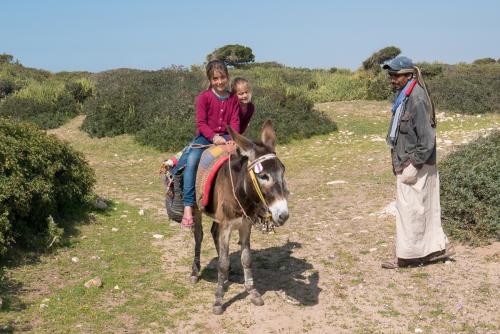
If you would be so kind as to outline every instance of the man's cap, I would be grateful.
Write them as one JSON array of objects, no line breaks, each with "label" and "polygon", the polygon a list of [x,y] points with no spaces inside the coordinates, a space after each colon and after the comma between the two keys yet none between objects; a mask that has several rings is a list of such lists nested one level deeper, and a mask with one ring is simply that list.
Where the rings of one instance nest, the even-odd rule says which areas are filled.
[{"label": "man's cap", "polygon": [[389,62],[385,64],[384,64],[382,68],[387,70],[391,73],[396,73],[400,74],[407,73],[412,73],[414,70],[414,65],[411,59],[408,58],[403,56],[400,56],[395,58]]}]

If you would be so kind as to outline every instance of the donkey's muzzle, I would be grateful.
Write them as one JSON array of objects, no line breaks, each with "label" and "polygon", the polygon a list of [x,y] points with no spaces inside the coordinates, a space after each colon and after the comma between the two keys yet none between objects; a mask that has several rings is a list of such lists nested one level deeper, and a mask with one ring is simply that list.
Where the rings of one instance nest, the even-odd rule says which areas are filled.
[{"label": "donkey's muzzle", "polygon": [[289,217],[287,201],[283,199],[274,202],[270,205],[269,210],[271,211],[272,215],[273,222],[278,226],[280,226],[284,224]]}]

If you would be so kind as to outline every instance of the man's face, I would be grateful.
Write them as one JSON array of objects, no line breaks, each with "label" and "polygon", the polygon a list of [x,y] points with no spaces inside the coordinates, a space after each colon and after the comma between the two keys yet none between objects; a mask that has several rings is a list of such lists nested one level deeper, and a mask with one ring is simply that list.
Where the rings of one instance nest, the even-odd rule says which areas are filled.
[{"label": "man's face", "polygon": [[412,77],[412,74],[407,74],[409,73],[404,74],[400,74],[390,73],[389,75],[393,89],[397,91],[403,89],[408,82]]}]

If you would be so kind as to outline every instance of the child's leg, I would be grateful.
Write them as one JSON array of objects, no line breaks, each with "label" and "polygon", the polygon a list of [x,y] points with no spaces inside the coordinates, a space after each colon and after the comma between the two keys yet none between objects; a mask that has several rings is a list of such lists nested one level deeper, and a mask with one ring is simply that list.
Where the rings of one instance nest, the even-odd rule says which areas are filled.
[{"label": "child's leg", "polygon": [[[183,198],[184,206],[194,207],[195,203],[195,190],[196,174],[198,166],[199,161],[203,152],[207,148],[191,148],[187,157],[185,171],[184,170],[183,189]],[[193,142],[193,144],[198,144],[205,145],[212,144],[206,138],[200,135]]]},{"label": "child's leg", "polygon": [[177,162],[175,163],[173,168],[171,172],[174,175],[178,173],[186,164],[188,153],[189,155],[190,145],[191,143],[181,151],[176,154],[175,157],[177,160]]}]

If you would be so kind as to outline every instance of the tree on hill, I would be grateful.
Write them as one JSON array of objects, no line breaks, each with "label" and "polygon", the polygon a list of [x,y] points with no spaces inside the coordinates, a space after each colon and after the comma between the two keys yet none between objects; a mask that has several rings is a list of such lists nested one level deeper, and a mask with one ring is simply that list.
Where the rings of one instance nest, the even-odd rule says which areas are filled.
[{"label": "tree on hill", "polygon": [[237,44],[232,45],[226,45],[217,49],[215,49],[212,53],[208,54],[206,58],[207,62],[213,60],[223,60],[227,65],[236,67],[253,62],[254,62],[255,58],[251,48]]},{"label": "tree on hill", "polygon": [[3,53],[4,54],[0,54],[0,64],[5,63],[12,63],[14,62],[14,58],[13,56],[9,54]]},{"label": "tree on hill", "polygon": [[401,52],[400,48],[393,46],[388,46],[374,53],[362,63],[363,69],[369,71],[367,70],[372,70],[376,72],[380,71],[380,65],[387,61],[392,59],[398,56]]},{"label": "tree on hill", "polygon": [[493,58],[489,57],[485,58],[483,58],[477,59],[473,61],[473,64],[478,65],[492,64],[496,62],[497,61]]}]

